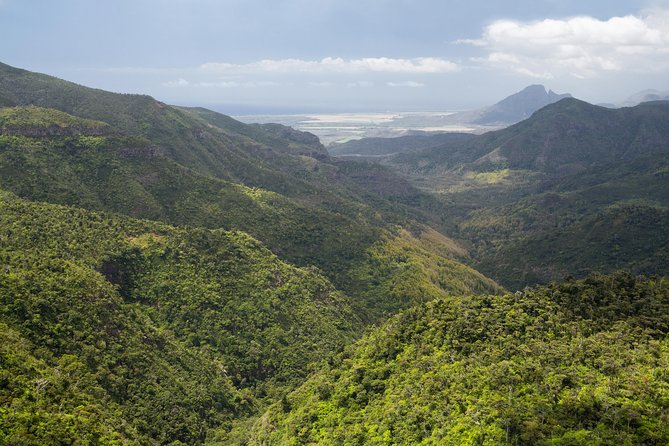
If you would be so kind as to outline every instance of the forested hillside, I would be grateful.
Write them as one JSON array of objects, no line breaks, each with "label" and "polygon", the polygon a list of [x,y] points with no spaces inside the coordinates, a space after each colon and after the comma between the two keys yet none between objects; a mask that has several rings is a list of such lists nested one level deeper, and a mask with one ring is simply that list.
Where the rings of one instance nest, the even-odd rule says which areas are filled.
[{"label": "forested hillside", "polygon": [[263,398],[272,398],[305,377],[309,363],[330,354],[352,340],[361,328],[361,319],[351,311],[351,301],[316,271],[299,269],[282,262],[257,241],[242,233],[178,227],[47,204],[30,203],[3,192],[0,201],[0,323],[2,327],[2,392],[0,443],[17,445],[109,441],[164,444],[179,440],[189,445],[203,441],[209,429],[225,427],[235,417],[251,414]]},{"label": "forested hillside", "polygon": [[315,364],[361,336],[366,326],[414,304],[450,294],[500,290],[498,284],[458,261],[468,255],[462,247],[428,226],[434,217],[418,207],[437,203],[383,167],[370,171],[357,164],[330,159],[314,136],[276,125],[249,126],[208,110],[175,108],[144,96],[112,94],[2,65],[0,69],[0,91],[7,106],[0,109],[0,325],[3,337],[0,418],[1,444],[198,444],[234,438],[264,407],[300,383]]},{"label": "forested hillside", "polygon": [[564,99],[538,111],[529,119],[508,128],[463,140],[396,155],[383,161],[421,189],[435,193],[441,199],[444,216],[441,228],[469,248],[476,268],[511,289],[517,289],[529,284],[558,280],[569,275],[582,277],[594,272],[611,272],[624,268],[639,274],[668,274],[667,251],[669,236],[666,223],[669,198],[666,173],[669,160],[669,103],[660,101],[641,104],[635,107],[613,110],[595,106],[573,99]]},{"label": "forested hillside", "polygon": [[643,279],[623,273],[531,289],[502,296],[474,296],[440,299],[401,313],[329,362],[297,390],[273,406],[255,425],[250,444],[379,444],[436,444],[451,445],[474,444],[666,444],[669,440],[669,317],[669,284],[666,279]]},{"label": "forested hillside", "polygon": [[[103,444],[117,445],[246,444],[663,444],[669,441],[668,312],[669,217],[667,104],[647,104],[631,109],[604,111],[579,101],[565,100],[537,112],[529,121],[481,136],[453,135],[423,138],[431,145],[424,151],[415,139],[407,152],[373,164],[331,158],[315,136],[276,124],[248,125],[207,109],[169,106],[148,96],[109,93],[0,64],[0,445]],[[577,281],[571,275],[631,270]],[[535,288],[524,286],[557,278],[565,281]]]},{"label": "forested hillside", "polygon": [[[356,305],[367,320],[376,320],[413,302],[436,296],[430,283],[395,302],[386,302],[381,309],[367,299],[377,293],[379,282],[365,281],[356,271],[380,263],[373,253],[376,247],[393,239],[404,228],[411,228],[418,240],[438,218],[429,210],[438,206],[437,201],[385,168],[368,169],[358,164],[329,158],[315,136],[276,125],[247,125],[209,110],[170,107],[145,96],[115,94],[84,87],[58,79],[1,65],[0,92],[20,106],[1,109],[0,124],[4,130],[0,134],[0,187],[29,199],[123,213],[130,216],[163,221],[171,224],[239,230],[252,234],[283,259],[301,266],[317,266],[340,289],[356,295]],[[498,286],[470,268],[460,266],[457,273],[456,282],[492,290]],[[383,285],[401,282],[394,272],[403,273],[387,258]],[[456,262],[467,256],[460,248],[448,255]],[[448,252],[438,245],[425,245],[420,251]],[[459,293],[473,288],[457,286]]]}]

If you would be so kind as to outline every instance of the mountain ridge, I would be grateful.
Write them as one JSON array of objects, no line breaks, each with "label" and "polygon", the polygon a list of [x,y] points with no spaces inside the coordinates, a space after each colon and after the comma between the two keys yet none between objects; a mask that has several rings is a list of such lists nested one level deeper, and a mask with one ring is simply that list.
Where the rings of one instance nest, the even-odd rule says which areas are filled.
[{"label": "mountain ridge", "polygon": [[[451,125],[472,125],[478,129],[495,130],[515,124],[528,118],[539,109],[566,98],[571,98],[570,94],[557,94],[541,85],[531,85],[503,99],[493,105],[474,110],[454,113],[439,117],[428,117],[425,126],[435,127]],[[416,152],[427,147],[436,147],[451,140],[456,141],[465,138],[464,134],[448,132],[425,132],[424,134],[403,136],[387,138],[365,138],[337,144],[331,144],[328,148],[329,152],[335,156],[355,155],[370,156],[384,156],[407,152]],[[402,118],[396,120],[395,125],[401,125]]]}]

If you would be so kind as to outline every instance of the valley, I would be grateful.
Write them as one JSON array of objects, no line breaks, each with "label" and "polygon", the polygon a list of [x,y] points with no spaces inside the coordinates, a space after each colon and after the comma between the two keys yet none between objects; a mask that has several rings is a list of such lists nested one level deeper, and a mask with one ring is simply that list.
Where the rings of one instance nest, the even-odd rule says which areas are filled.
[{"label": "valley", "polygon": [[111,93],[0,63],[0,338],[0,445],[77,444],[142,445],[453,444],[663,444],[669,441],[669,320],[669,187],[669,102],[655,101],[618,109],[600,107],[535,85],[476,112],[320,115],[234,118],[205,108],[172,106],[147,95]]}]

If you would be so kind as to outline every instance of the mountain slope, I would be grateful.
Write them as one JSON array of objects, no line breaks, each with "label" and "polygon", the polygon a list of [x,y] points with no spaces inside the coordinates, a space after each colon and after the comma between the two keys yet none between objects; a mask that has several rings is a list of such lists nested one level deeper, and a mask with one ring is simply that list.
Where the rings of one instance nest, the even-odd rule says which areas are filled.
[{"label": "mountain slope", "polygon": [[[242,230],[261,240],[281,258],[301,266],[316,265],[343,291],[351,292],[354,270],[373,258],[367,251],[407,226],[427,228],[435,216],[419,207],[437,204],[432,197],[419,191],[384,167],[365,169],[354,163],[330,159],[313,136],[280,126],[249,126],[211,111],[170,107],[143,96],[119,95],[86,88],[50,77],[2,66],[5,75],[0,79],[0,92],[12,97],[15,102],[44,104],[58,109],[61,114],[42,107],[13,107],[3,109],[8,120],[20,114],[33,113],[33,123],[0,134],[0,186],[30,199],[118,212],[137,217],[161,220],[173,224]],[[106,134],[60,130],[61,134],[49,136],[51,114],[65,121],[63,110],[81,114],[69,116],[71,128],[84,127],[92,119],[101,119],[110,129]],[[376,285],[370,281],[364,286],[356,279],[359,309],[371,320],[377,320],[380,314],[364,298]],[[481,276],[469,269],[472,278]]]},{"label": "mountain slope", "polygon": [[572,96],[569,94],[558,94],[550,90],[547,91],[543,85],[531,85],[518,92],[508,97],[491,106],[485,108],[479,111],[475,112],[477,116],[471,122],[482,125],[506,125],[519,122],[528,118],[536,111],[548,105]]},{"label": "mountain slope", "polygon": [[474,169],[487,170],[502,167],[517,169],[528,169],[556,174],[570,174],[589,167],[628,160],[638,156],[666,153],[669,149],[669,132],[666,123],[669,118],[669,104],[665,102],[652,102],[629,108],[613,110],[596,106],[574,99],[564,99],[538,111],[529,119],[508,128],[488,133],[469,140],[462,144],[455,143],[438,147],[433,147],[415,154],[398,157],[396,164],[422,165],[425,172],[467,163]]},{"label": "mountain slope", "polygon": [[469,297],[438,300],[401,313],[331,361],[300,388],[275,405],[255,424],[249,444],[452,444],[653,444],[669,442],[667,418],[669,347],[668,333],[669,283],[665,280],[644,279],[621,274],[537,288],[499,297]]},{"label": "mountain slope", "polygon": [[[272,397],[298,382],[307,373],[307,365],[336,350],[355,337],[362,323],[350,308],[351,301],[315,271],[294,268],[279,260],[257,241],[242,233],[192,228],[175,228],[152,222],[21,200],[3,192],[0,196],[0,320],[3,336],[16,342],[3,345],[1,366],[3,381],[1,412],[3,444],[45,444],[54,439],[117,438],[120,443],[165,444],[178,440],[188,444],[200,444],[211,429],[225,429],[234,418],[251,414],[258,398]],[[44,423],[44,430],[34,431],[35,423]],[[19,357],[35,365],[29,369]]]},{"label": "mountain slope", "polygon": [[395,156],[384,161],[418,186],[438,193],[449,212],[445,227],[470,248],[475,268],[511,288],[521,288],[527,284],[557,280],[570,274],[580,277],[593,272],[611,272],[622,267],[639,274],[667,274],[665,250],[669,243],[669,233],[664,223],[669,202],[666,171],[669,160],[669,102],[644,103],[635,107],[613,110],[595,106],[573,99],[564,99],[539,111],[529,119],[508,128],[472,138],[467,141]]}]

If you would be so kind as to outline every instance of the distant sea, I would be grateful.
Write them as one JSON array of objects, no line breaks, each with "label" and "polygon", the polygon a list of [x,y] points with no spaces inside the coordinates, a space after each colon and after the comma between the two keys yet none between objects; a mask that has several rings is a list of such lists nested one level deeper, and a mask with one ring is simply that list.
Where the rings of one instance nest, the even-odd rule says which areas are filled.
[{"label": "distant sea", "polygon": [[367,137],[394,137],[419,132],[457,132],[478,133],[481,129],[465,125],[443,125],[443,118],[456,112],[445,111],[443,112],[352,113],[327,113],[240,115],[232,117],[246,123],[278,123],[315,134],[325,146],[334,143],[340,143],[355,139]]}]

